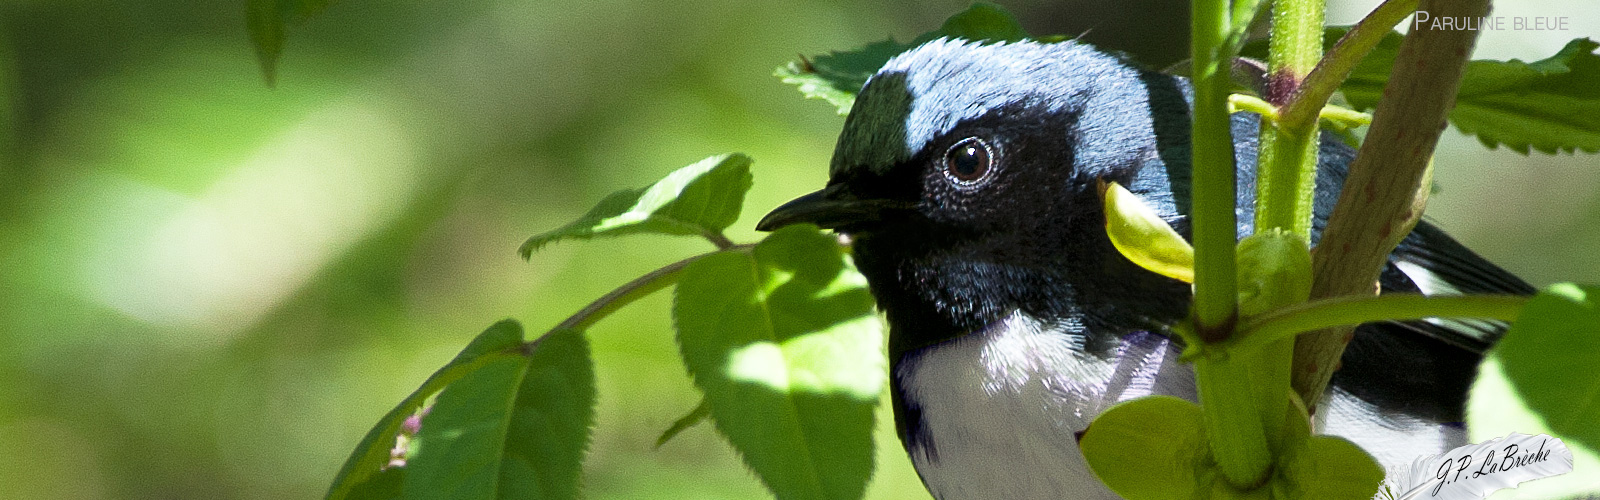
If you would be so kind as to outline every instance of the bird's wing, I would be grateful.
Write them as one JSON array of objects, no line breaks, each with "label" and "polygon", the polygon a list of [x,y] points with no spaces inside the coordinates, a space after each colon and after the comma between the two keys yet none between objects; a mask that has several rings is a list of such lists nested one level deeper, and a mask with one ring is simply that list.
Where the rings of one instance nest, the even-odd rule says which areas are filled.
[{"label": "bird's wing", "polygon": [[[1379,280],[1385,292],[1418,292],[1428,295],[1499,294],[1531,295],[1536,291],[1531,285],[1477,255],[1431,224],[1423,220],[1391,255],[1389,264]],[[1396,326],[1481,354],[1487,351],[1503,334],[1507,327],[1505,321],[1440,318],[1392,323]]]}]

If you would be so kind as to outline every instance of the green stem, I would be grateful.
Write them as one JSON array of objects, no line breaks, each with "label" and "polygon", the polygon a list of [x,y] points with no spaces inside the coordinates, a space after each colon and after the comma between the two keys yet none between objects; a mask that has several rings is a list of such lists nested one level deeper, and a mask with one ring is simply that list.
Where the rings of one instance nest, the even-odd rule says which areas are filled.
[{"label": "green stem", "polygon": [[1230,112],[1245,111],[1260,115],[1264,121],[1275,122],[1277,119],[1278,109],[1270,103],[1257,97],[1245,94],[1231,94],[1229,98]]},{"label": "green stem", "polygon": [[1326,328],[1380,321],[1409,320],[1438,317],[1483,318],[1514,322],[1528,298],[1524,296],[1504,295],[1425,296],[1418,294],[1392,293],[1373,296],[1344,296],[1307,302],[1279,309],[1244,321],[1233,345],[1224,347],[1233,352],[1258,348],[1303,333]]},{"label": "green stem", "polygon": [[719,231],[704,231],[701,235],[721,250],[728,250],[735,246],[735,244],[723,234]]},{"label": "green stem", "polygon": [[[1318,159],[1317,125],[1297,129],[1282,128],[1275,120],[1261,120],[1257,173],[1257,188],[1254,229],[1257,233],[1274,229],[1288,231],[1309,242]],[[1276,0],[1273,5],[1272,28],[1269,51],[1266,102],[1281,107],[1322,57],[1323,20],[1324,0]],[[1253,354],[1235,351],[1234,356],[1251,361],[1249,374],[1256,403],[1255,412],[1249,414],[1265,432],[1266,441],[1273,451],[1285,448],[1284,415],[1289,401],[1283,394],[1289,386],[1293,363],[1293,341],[1281,341]],[[1267,300],[1280,306],[1297,302],[1301,297],[1275,297]],[[1267,452],[1264,459],[1271,460],[1275,455]]]},{"label": "green stem", "polygon": [[1268,476],[1273,455],[1269,447],[1265,429],[1259,417],[1263,414],[1256,377],[1258,357],[1254,355],[1235,355],[1231,355],[1215,359],[1201,358],[1195,365],[1198,394],[1204,417],[1207,438],[1225,480],[1236,489],[1249,490],[1259,486]]},{"label": "green stem", "polygon": [[1322,108],[1319,118],[1335,122],[1336,127],[1351,128],[1361,126],[1370,125],[1372,120],[1372,115],[1337,106],[1330,105]]},{"label": "green stem", "polygon": [[[1310,126],[1293,128],[1274,126],[1264,119],[1260,134],[1261,151],[1259,155],[1255,231],[1278,228],[1309,238],[1318,149],[1316,124],[1313,120]],[[1324,4],[1322,0],[1281,0],[1274,3],[1268,69],[1267,102],[1282,107],[1301,85],[1301,81],[1318,63],[1322,55],[1323,16]]]},{"label": "green stem", "polygon": [[[1235,189],[1236,175],[1228,109],[1233,55],[1226,41],[1231,27],[1228,2],[1219,0],[1192,0],[1192,49],[1194,97],[1192,144],[1192,223],[1195,263],[1195,330],[1207,342],[1225,341],[1232,332],[1237,306]],[[1237,487],[1255,487],[1267,476],[1272,458],[1256,404],[1256,392],[1250,382],[1253,368],[1245,358],[1200,360],[1196,368],[1198,390],[1211,450],[1226,481]]]},{"label": "green stem", "polygon": [[1235,174],[1233,145],[1230,133],[1227,99],[1230,88],[1231,56],[1224,47],[1224,37],[1230,28],[1228,2],[1217,0],[1192,0],[1192,41],[1193,81],[1195,91],[1192,142],[1192,225],[1196,264],[1194,304],[1198,335],[1210,341],[1220,340],[1229,335],[1236,308],[1235,246],[1237,239],[1235,225]]},{"label": "green stem", "polygon": [[[1278,228],[1309,238],[1318,144],[1311,135],[1292,133],[1274,126],[1263,119],[1259,141],[1263,145],[1259,157],[1255,225],[1256,231]],[[1316,133],[1315,126],[1310,132]]]},{"label": "green stem", "polygon": [[1302,129],[1313,123],[1319,112],[1355,67],[1399,22],[1416,11],[1417,0],[1388,0],[1379,6],[1342,37],[1328,52],[1293,93],[1286,104],[1280,110],[1280,126],[1292,130]]},{"label": "green stem", "polygon": [[[672,285],[678,281],[684,269],[694,262],[719,251],[690,257],[661,267],[622,285],[592,302],[557,325],[550,332],[569,330],[584,330],[610,314],[638,299]],[[755,244],[729,245],[723,251],[747,251],[753,248]],[[549,332],[530,342],[534,343],[547,336]]]}]

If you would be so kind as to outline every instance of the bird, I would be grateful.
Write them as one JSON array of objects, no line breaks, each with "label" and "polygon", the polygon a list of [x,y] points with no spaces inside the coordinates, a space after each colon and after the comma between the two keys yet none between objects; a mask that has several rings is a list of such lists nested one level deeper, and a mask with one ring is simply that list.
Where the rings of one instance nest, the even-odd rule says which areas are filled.
[{"label": "bird", "polygon": [[[804,222],[835,231],[850,242],[852,257],[888,323],[889,376],[896,432],[925,486],[936,500],[1118,498],[1089,471],[1076,442],[1096,415],[1118,402],[1153,394],[1196,400],[1193,366],[1178,359],[1185,345],[1169,328],[1188,316],[1192,295],[1189,284],[1147,271],[1120,255],[1107,238],[1098,182],[1115,181],[1141,197],[1184,237],[1189,237],[1191,88],[1187,79],[1143,68],[1126,57],[1079,42],[985,42],[940,37],[894,56],[862,86],[840,132],[823,189],[781,205],[756,224],[761,231]],[[1314,417],[1320,432],[1350,439],[1389,469],[1466,443],[1465,402],[1483,355],[1506,330],[1500,321],[1434,320],[1366,324],[1356,329]],[[1379,278],[1382,293],[1462,294],[1469,293],[1532,294],[1533,287],[1464,247],[1429,221],[1423,219],[1391,255]],[[1330,132],[1321,135],[1311,240],[1316,243],[1356,151]],[[1236,154],[1239,238],[1252,232],[1258,116],[1236,112],[1230,119]]]}]

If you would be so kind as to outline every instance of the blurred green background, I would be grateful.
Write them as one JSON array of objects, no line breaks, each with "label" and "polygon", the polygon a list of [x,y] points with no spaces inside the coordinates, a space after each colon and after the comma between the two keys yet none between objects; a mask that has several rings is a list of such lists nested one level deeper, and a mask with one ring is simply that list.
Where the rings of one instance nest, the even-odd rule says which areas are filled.
[{"label": "blurred green background", "polygon": [[[344,0],[289,33],[276,88],[266,86],[245,33],[243,1],[6,0],[0,3],[0,498],[279,499],[320,497],[342,460],[369,426],[484,327],[509,316],[541,331],[619,283],[710,246],[699,240],[648,236],[554,245],[524,263],[514,252],[521,240],[575,217],[612,190],[639,186],[712,153],[743,150],[756,158],[756,184],[730,237],[751,242],[755,218],[782,201],[821,186],[841,116],[772,78],[772,69],[799,54],[849,48],[889,36],[909,40],[967,5],[966,0],[697,1],[577,0]],[[699,401],[674,353],[665,293],[618,313],[591,331],[600,385],[598,423],[584,478],[590,498],[762,498],[765,492],[707,425],[692,429],[657,451],[651,448],[658,433]],[[1526,157],[1504,150],[1488,152],[1453,130],[1445,133],[1430,216],[1482,253],[1540,285],[1566,279],[1600,284],[1600,163],[1594,156]],[[1184,2],[1047,2],[1003,1],[1033,33],[1071,33],[1161,67],[1185,56],[1187,27]],[[1478,57],[1542,59],[1574,37],[1600,34],[1596,6],[1530,1],[1499,5],[1499,15],[1570,16],[1570,32],[1486,32]],[[871,498],[927,498],[886,424]],[[1376,2],[1334,4],[1328,22],[1348,25]],[[1530,432],[1524,419],[1496,425]]]}]

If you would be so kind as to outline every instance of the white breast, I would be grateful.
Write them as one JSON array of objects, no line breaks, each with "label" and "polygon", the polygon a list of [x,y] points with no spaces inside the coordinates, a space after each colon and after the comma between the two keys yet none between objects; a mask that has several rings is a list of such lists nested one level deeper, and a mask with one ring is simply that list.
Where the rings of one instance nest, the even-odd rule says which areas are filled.
[{"label": "white breast", "polygon": [[[1015,313],[988,329],[905,355],[894,371],[906,404],[920,410],[920,438],[907,441],[912,461],[933,495],[940,500],[976,500],[1117,499],[1086,467],[1075,438],[1099,412],[1117,402],[1152,394],[1172,395],[1195,401],[1192,366],[1177,362],[1178,348],[1160,334],[1130,333],[1112,356],[1104,358],[1083,353],[1083,338],[1064,327],[1052,327]],[[1386,467],[1409,462],[1417,456],[1438,453],[1464,442],[1464,429],[1384,412],[1342,391],[1333,390],[1325,401],[1318,427],[1368,448]]]},{"label": "white breast", "polygon": [[1018,313],[987,329],[907,356],[895,370],[907,403],[921,409],[923,433],[930,441],[911,443],[911,458],[933,495],[941,500],[998,499],[1117,498],[1092,475],[1079,452],[1075,435],[1098,413],[1118,401],[1151,394],[1171,394],[1192,399],[1192,371],[1176,364],[1176,354],[1162,336],[1148,336],[1150,341],[1127,345],[1112,359],[1103,359],[1082,352],[1082,337],[1043,325]]}]

